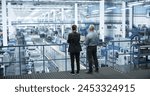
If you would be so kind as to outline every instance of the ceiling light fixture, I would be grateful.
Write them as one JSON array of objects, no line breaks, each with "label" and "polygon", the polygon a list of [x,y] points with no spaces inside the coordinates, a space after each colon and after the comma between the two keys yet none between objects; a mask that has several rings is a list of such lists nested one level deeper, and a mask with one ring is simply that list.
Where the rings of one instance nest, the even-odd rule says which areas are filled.
[{"label": "ceiling light fixture", "polygon": [[114,6],[115,7],[110,7],[106,9],[111,10],[118,8]]},{"label": "ceiling light fixture", "polygon": [[121,9],[122,11],[125,10],[130,10],[131,8],[130,6],[129,8],[125,8]]},{"label": "ceiling light fixture", "polygon": [[150,3],[149,5],[144,5],[144,7],[150,7]]},{"label": "ceiling light fixture", "polygon": [[106,10],[105,13],[113,12],[112,11],[112,10]]},{"label": "ceiling light fixture", "polygon": [[99,10],[94,10],[93,9],[92,14],[98,14],[99,12]]},{"label": "ceiling light fixture", "polygon": [[143,1],[139,1],[141,2],[136,2],[128,3],[130,4],[127,6],[133,7],[131,6],[136,6],[141,5],[145,2]]}]

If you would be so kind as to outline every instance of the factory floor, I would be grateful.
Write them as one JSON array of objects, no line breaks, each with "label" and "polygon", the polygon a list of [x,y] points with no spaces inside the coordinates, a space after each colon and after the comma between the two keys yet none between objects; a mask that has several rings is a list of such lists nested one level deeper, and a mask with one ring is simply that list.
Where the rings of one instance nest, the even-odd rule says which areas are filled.
[{"label": "factory floor", "polygon": [[62,72],[45,73],[34,74],[28,75],[20,75],[22,76],[18,75],[12,76],[1,77],[1,79],[150,79],[150,69],[141,70],[137,70],[126,73],[122,73],[115,70],[109,67],[102,67],[101,69],[100,67],[99,73],[92,72],[94,73],[92,74],[88,74],[84,73],[88,70],[81,70],[79,75],[71,75],[70,72],[67,71],[67,72],[62,71]]}]

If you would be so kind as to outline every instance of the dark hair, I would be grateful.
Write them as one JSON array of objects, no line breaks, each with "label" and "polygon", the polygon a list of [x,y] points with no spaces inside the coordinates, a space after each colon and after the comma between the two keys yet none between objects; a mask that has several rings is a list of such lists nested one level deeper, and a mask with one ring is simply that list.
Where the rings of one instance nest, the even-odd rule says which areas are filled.
[{"label": "dark hair", "polygon": [[77,26],[76,25],[72,25],[72,30],[77,30]]}]

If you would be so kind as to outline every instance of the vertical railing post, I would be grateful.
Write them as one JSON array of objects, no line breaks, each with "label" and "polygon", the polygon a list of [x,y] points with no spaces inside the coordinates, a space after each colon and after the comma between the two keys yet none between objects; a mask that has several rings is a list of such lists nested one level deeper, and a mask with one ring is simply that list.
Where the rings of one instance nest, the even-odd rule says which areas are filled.
[{"label": "vertical railing post", "polygon": [[19,48],[19,63],[20,71],[20,75],[22,75],[21,69],[22,71],[21,64],[21,54],[20,45]]},{"label": "vertical railing post", "polygon": [[107,55],[108,57],[107,52],[107,45],[105,48],[106,52],[105,50],[105,68],[107,64]]},{"label": "vertical railing post", "polygon": [[132,64],[132,57],[131,56],[133,55],[132,51],[133,53],[132,48],[132,39],[130,42],[130,52],[129,50],[130,58],[130,63],[129,61],[130,70],[131,72]]},{"label": "vertical railing post", "polygon": [[113,54],[112,58],[113,60],[113,69],[114,67],[115,59],[114,61],[115,57],[114,54],[115,56],[114,51],[114,41],[112,41],[113,49]]},{"label": "vertical railing post", "polygon": [[43,73],[45,73],[45,65],[44,54],[44,45],[42,45],[43,49],[42,47],[43,51]]},{"label": "vertical railing post", "polygon": [[87,47],[85,53],[86,51],[85,55],[86,53],[85,57],[86,69],[88,68],[88,64],[86,63],[88,63],[87,58]]},{"label": "vertical railing post", "polygon": [[[67,44],[65,43],[64,42],[65,46],[65,71],[67,71]],[[62,44],[62,46],[63,46],[63,45]]]},{"label": "vertical railing post", "polygon": [[3,69],[4,74],[2,75],[6,76],[7,74],[6,73],[7,69],[5,68],[7,68],[4,64],[4,71]]}]

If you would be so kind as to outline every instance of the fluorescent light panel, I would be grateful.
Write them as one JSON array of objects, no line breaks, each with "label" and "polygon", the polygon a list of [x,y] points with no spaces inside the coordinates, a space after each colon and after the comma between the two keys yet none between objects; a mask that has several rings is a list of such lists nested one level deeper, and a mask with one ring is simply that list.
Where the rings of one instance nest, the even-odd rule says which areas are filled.
[{"label": "fluorescent light panel", "polygon": [[142,2],[135,2],[129,3],[128,7],[129,6],[135,6],[142,5],[143,4],[143,0]]},{"label": "fluorescent light panel", "polygon": [[130,7],[128,8],[124,8],[120,10],[127,10],[132,9]]},{"label": "fluorescent light panel", "polygon": [[106,10],[105,13],[113,12],[112,11],[112,10]]},{"label": "fluorescent light panel", "polygon": [[99,10],[94,10],[93,9],[92,14],[98,14],[99,12]]},{"label": "fluorescent light panel", "polygon": [[115,6],[113,7],[106,8],[109,10],[112,10],[117,8]]},{"label": "fluorescent light panel", "polygon": [[144,7],[150,7],[150,3],[149,5],[144,5]]}]

